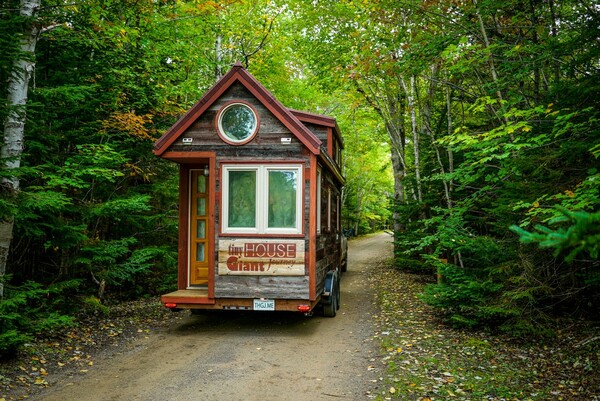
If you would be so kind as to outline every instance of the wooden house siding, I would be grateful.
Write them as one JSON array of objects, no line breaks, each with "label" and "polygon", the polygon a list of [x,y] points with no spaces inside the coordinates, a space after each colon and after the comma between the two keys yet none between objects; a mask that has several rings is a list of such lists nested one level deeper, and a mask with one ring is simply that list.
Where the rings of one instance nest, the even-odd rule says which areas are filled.
[{"label": "wooden house siding", "polygon": [[328,139],[328,128],[326,127],[310,123],[304,123],[307,128],[318,138],[322,141],[322,146],[323,146],[327,147]]},{"label": "wooden house siding", "polygon": [[[321,212],[322,213],[320,234],[317,235],[316,246],[316,289],[322,289],[327,271],[335,270],[340,265],[341,255],[341,250],[339,246],[339,239],[342,234],[337,222],[337,213],[339,213],[337,200],[341,195],[338,184],[334,175],[326,169],[322,174],[321,195]],[[331,217],[331,221],[327,220]]]},{"label": "wooden house siding", "polygon": [[281,276],[221,276],[217,275],[215,278],[215,296],[218,298],[262,298],[285,299],[309,299],[309,280],[308,276],[291,277]]}]

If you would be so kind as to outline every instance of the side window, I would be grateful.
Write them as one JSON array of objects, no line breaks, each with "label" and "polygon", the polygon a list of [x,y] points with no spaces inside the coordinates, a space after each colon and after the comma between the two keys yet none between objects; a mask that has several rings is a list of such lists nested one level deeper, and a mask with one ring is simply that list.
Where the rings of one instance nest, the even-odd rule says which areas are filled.
[{"label": "side window", "polygon": [[316,199],[317,209],[316,213],[317,219],[317,233],[319,234],[321,233],[322,215],[321,217],[322,209],[322,201],[321,197],[322,187],[322,171],[320,167],[319,167],[317,171],[317,190]]},{"label": "side window", "polygon": [[320,198],[320,208],[321,206],[320,215],[320,222],[321,232],[328,230],[328,219],[329,211],[328,198],[329,190],[326,185],[325,186],[326,181],[322,179],[321,191]]},{"label": "side window", "polygon": [[332,224],[334,231],[339,231],[339,196],[336,195],[333,199],[332,206]]},{"label": "side window", "polygon": [[332,197],[331,190],[332,189],[328,188],[327,195],[327,230],[331,232],[332,214],[333,214],[332,201],[331,203]]},{"label": "side window", "polygon": [[337,197],[337,231],[341,232],[341,199],[339,195]]}]

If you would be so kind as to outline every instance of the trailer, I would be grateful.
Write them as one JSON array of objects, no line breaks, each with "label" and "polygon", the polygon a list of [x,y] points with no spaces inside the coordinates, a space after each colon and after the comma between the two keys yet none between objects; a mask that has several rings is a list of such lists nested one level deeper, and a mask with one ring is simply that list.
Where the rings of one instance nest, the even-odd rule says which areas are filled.
[{"label": "trailer", "polygon": [[342,136],[335,118],[286,108],[255,78],[238,62],[221,79],[156,142],[153,151],[156,156],[179,164],[179,208],[178,289],[161,297],[162,304],[173,310],[198,309],[311,312],[320,305],[325,316],[334,317],[340,305],[340,275],[346,264],[346,251],[341,228],[341,196],[344,180],[341,169],[343,145]]}]

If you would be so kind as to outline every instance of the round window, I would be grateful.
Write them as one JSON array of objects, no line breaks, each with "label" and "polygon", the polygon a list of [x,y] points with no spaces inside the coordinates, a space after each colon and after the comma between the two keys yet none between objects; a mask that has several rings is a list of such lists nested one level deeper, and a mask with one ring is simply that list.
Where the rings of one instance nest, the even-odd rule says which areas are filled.
[{"label": "round window", "polygon": [[249,105],[242,103],[232,103],[223,108],[218,115],[218,132],[225,141],[236,144],[242,144],[251,140],[256,133],[258,128],[258,119],[256,113]]}]

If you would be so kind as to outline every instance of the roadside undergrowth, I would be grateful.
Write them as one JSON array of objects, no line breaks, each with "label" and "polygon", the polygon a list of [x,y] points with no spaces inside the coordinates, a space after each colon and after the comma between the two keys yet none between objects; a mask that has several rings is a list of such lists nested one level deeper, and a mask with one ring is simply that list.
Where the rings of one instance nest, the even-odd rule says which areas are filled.
[{"label": "roadside undergrowth", "polygon": [[14,358],[0,360],[0,401],[24,400],[33,395],[43,392],[45,388],[53,386],[61,376],[68,380],[77,376],[92,374],[96,359],[108,354],[122,352],[125,344],[131,344],[137,339],[147,336],[152,332],[182,318],[164,308],[157,298],[126,302],[106,307],[104,313],[92,314],[88,316],[80,316],[76,326],[46,333],[37,337],[31,343],[25,344]]},{"label": "roadside undergrowth", "polygon": [[444,324],[432,309],[418,298],[429,278],[392,269],[389,261],[376,268],[369,279],[375,294],[380,311],[376,319],[382,351],[380,362],[383,366],[378,393],[374,395],[376,400],[406,400],[425,401],[448,400],[526,401],[547,400],[600,400],[600,327],[584,322],[564,322],[554,339],[534,340],[529,341],[478,331],[457,330]]}]

